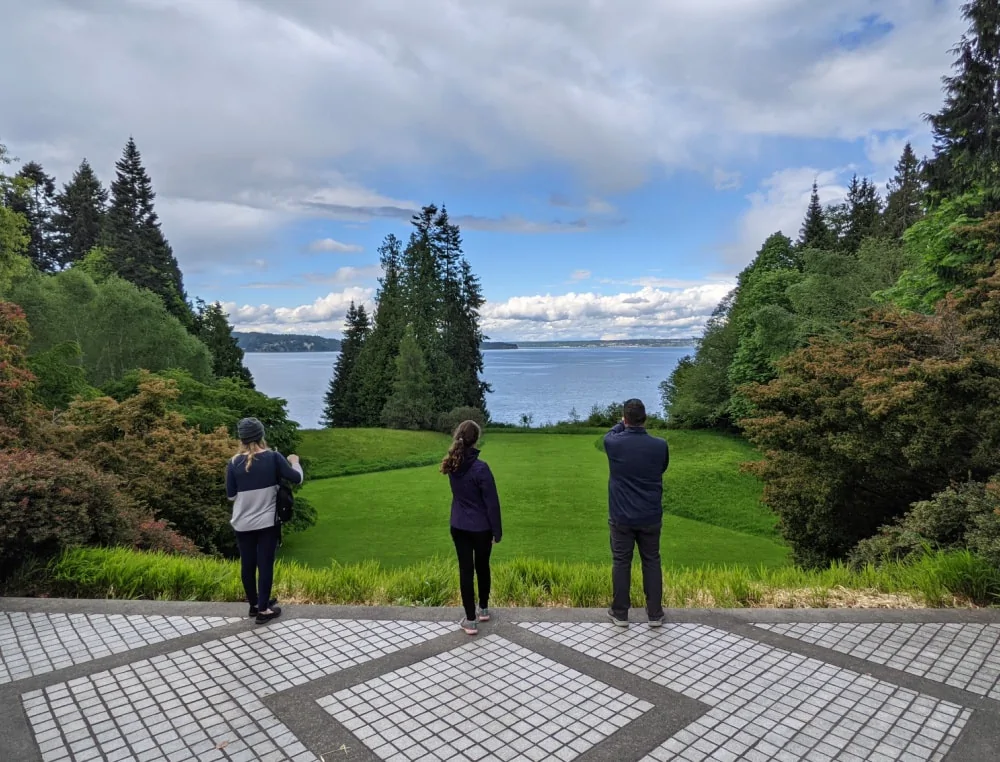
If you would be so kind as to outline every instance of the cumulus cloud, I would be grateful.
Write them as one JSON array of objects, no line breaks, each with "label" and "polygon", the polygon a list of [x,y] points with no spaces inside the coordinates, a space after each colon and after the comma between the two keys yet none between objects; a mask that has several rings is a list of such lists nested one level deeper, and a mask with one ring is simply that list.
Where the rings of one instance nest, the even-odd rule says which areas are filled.
[{"label": "cumulus cloud", "polygon": [[725,248],[726,261],[737,267],[741,267],[750,261],[769,235],[780,231],[795,241],[798,236],[810,198],[813,182],[817,183],[821,203],[825,204],[841,201],[848,191],[843,182],[846,170],[838,169],[822,171],[809,167],[783,169],[774,173],[763,181],[758,189],[747,195],[751,207],[741,216],[737,226],[736,240]]},{"label": "cumulus cloud", "polygon": [[325,330],[330,330],[330,325],[340,327],[351,302],[369,305],[376,292],[373,288],[351,287],[339,292],[332,292],[310,304],[293,307],[273,307],[267,304],[257,305],[246,304],[241,306],[233,302],[224,303],[223,306],[237,330],[246,331],[252,330],[265,331],[281,326],[283,332],[301,332],[314,333]]},{"label": "cumulus cloud", "polygon": [[314,241],[309,244],[308,249],[311,252],[355,253],[361,252],[364,250],[362,246],[355,244],[348,244],[337,241],[331,238],[325,238]]}]

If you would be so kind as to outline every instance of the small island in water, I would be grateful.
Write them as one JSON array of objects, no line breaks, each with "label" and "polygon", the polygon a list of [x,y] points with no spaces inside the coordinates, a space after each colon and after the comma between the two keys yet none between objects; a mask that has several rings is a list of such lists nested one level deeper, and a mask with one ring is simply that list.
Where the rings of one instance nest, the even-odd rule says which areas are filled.
[{"label": "small island in water", "polygon": [[[290,353],[321,352],[339,352],[341,347],[341,340],[312,335],[282,334],[251,332],[233,332],[241,350],[250,353],[285,352]],[[521,348],[546,349],[560,348],[641,347],[693,347],[698,340],[690,337],[675,339],[636,339],[602,340],[508,342],[488,341],[481,343],[482,351],[505,350],[515,350]]]}]

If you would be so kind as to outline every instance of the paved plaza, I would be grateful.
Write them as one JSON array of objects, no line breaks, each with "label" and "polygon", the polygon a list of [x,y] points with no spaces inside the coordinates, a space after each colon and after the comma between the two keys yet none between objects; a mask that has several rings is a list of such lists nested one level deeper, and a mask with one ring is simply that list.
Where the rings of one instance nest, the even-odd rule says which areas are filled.
[{"label": "paved plaza", "polygon": [[987,761],[1000,759],[1000,611],[881,611],[809,610],[669,611],[666,626],[654,630],[637,621],[628,629],[615,628],[600,611],[504,609],[472,639],[457,630],[458,610],[287,606],[284,617],[266,626],[254,626],[242,605],[228,604],[0,599],[0,759],[5,762],[279,760],[326,762],[361,760],[581,760],[715,762]]}]

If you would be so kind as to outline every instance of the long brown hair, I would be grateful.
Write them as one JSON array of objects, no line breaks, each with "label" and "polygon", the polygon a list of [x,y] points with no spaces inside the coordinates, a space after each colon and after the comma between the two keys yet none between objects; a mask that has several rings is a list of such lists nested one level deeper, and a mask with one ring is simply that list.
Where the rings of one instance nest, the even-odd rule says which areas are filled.
[{"label": "long brown hair", "polygon": [[454,432],[453,439],[448,451],[441,464],[440,471],[444,474],[454,473],[461,467],[466,449],[474,446],[479,440],[481,433],[479,424],[471,420],[466,420],[459,425]]}]

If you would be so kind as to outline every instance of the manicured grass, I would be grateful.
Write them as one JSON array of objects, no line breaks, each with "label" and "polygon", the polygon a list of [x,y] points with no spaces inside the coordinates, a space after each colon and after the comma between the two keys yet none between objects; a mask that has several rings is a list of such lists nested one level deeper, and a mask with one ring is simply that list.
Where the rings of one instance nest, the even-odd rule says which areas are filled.
[{"label": "manicured grass", "polygon": [[430,465],[441,460],[450,442],[450,437],[434,432],[415,432],[375,429],[328,429],[302,431],[301,455],[309,480]]},{"label": "manicured grass", "polygon": [[[482,456],[492,467],[499,487],[504,517],[504,540],[496,549],[497,562],[524,557],[556,561],[606,563],[609,557],[607,521],[607,462],[595,435],[488,433],[484,436]],[[316,566],[377,560],[387,567],[407,566],[437,556],[448,558],[454,553],[448,531],[450,496],[447,479],[432,466],[330,479],[311,479],[301,491],[318,510],[318,526],[287,537],[280,557]],[[738,473],[739,462],[753,457],[753,451],[735,439],[712,434],[671,432],[672,462],[666,481],[665,503],[672,514],[665,516],[661,548],[665,567],[719,564],[776,567],[788,564],[788,549],[773,536],[773,520],[759,504],[760,487],[754,478]],[[302,453],[319,467],[325,467],[327,437],[343,442],[369,439],[360,432],[326,432],[312,434]],[[379,437],[390,434],[394,443],[400,432],[370,432],[370,452],[380,452]]]},{"label": "manicured grass", "polygon": [[[739,567],[669,568],[665,570],[664,602],[667,607],[861,607],[865,608],[938,607],[997,604],[1000,600],[1000,571],[968,552],[949,554],[929,554],[912,563],[852,569],[838,563],[825,570],[806,571],[790,566],[773,569]],[[48,565],[28,564],[0,590],[7,595],[38,595],[90,598],[221,601],[244,600],[238,562],[208,557],[192,558],[118,549],[85,548],[68,551]],[[404,569],[385,569],[375,562],[314,568],[280,561],[276,566],[275,593],[282,603],[454,606],[459,604],[456,564],[449,559],[432,559]],[[611,591],[607,564],[570,564],[531,559],[516,559],[493,565],[493,605],[498,606],[567,606],[592,608],[606,606]],[[633,600],[642,601],[640,575],[633,575]]]}]

